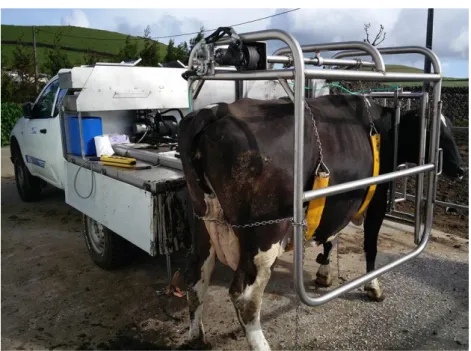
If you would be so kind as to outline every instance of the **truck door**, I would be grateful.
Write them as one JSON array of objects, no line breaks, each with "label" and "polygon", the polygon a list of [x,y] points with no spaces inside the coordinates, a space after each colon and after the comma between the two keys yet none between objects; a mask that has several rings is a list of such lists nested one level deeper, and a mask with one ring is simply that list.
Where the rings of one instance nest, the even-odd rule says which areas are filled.
[{"label": "truck door", "polygon": [[64,163],[61,132],[59,114],[59,106],[67,89],[59,89],[59,80],[57,79],[50,81],[32,107],[30,118],[26,119],[24,127],[25,151],[25,160],[29,166],[30,172],[36,176],[59,188],[63,189]]}]

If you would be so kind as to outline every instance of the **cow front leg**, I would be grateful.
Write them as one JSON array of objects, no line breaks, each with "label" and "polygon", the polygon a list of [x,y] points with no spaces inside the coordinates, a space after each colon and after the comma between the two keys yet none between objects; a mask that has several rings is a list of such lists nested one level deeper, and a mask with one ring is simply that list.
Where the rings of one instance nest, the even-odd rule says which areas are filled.
[{"label": "cow front leg", "polygon": [[260,350],[269,351],[270,347],[263,333],[260,321],[260,315],[263,293],[271,275],[272,267],[280,251],[280,243],[272,245],[268,251],[259,251],[259,253],[251,258],[244,255],[235,274],[230,289],[230,296],[235,308],[238,319],[245,333],[249,346],[251,350]]},{"label": "cow front leg", "polygon": [[[368,208],[364,224],[364,248],[366,263],[366,271],[371,273],[375,268],[375,262],[377,254],[378,235],[385,216],[387,203],[386,196],[386,192],[384,188],[378,186],[377,192],[373,198],[371,203]],[[369,298],[374,301],[381,301],[385,299],[378,279],[376,278],[365,284],[364,288]]]},{"label": "cow front leg", "polygon": [[319,254],[316,259],[316,262],[320,264],[319,268],[316,275],[315,283],[319,285],[324,287],[328,287],[332,285],[332,277],[330,271],[330,256],[333,245],[331,241],[330,241],[323,244],[323,248],[324,252]]},{"label": "cow front leg", "polygon": [[215,251],[210,242],[209,236],[203,224],[199,223],[200,229],[195,237],[196,243],[194,243],[195,249],[195,258],[190,264],[189,270],[192,274],[189,282],[189,286],[187,294],[187,298],[189,310],[190,324],[189,336],[191,344],[197,345],[206,345],[202,316],[203,316],[204,299],[208,288],[212,272],[213,272],[215,263]]}]

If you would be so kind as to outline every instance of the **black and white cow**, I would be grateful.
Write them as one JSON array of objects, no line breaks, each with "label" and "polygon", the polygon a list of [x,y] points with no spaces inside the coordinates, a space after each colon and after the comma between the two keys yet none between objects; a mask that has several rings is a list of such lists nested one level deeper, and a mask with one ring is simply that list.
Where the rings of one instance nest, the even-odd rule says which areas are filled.
[{"label": "black and white cow", "polygon": [[[262,297],[276,259],[284,252],[287,238],[293,235],[292,224],[288,221],[266,225],[242,228],[233,226],[293,216],[293,149],[294,107],[291,101],[242,99],[230,104],[215,104],[189,114],[180,123],[179,147],[184,171],[192,204],[196,216],[193,263],[187,272],[189,279],[188,299],[190,316],[190,340],[205,343],[202,319],[204,298],[209,284],[216,257],[235,271],[229,291],[238,318],[252,350],[269,350],[269,345],[264,336],[260,322],[260,314]],[[380,173],[392,172],[392,118],[395,110],[374,103],[366,104],[362,96],[328,95],[307,100],[317,124],[326,163],[330,170],[329,186],[372,176],[373,158],[369,137],[368,107],[377,129],[381,134],[380,160]],[[314,241],[324,245],[324,254],[319,257],[318,282],[330,285],[329,256],[331,246],[330,239],[348,225],[363,202],[367,188],[327,197],[323,214]],[[386,210],[386,195],[388,184],[380,184],[377,189],[365,216],[365,251],[368,271],[374,270],[378,235]],[[403,113],[400,124],[398,163],[416,163],[418,155],[419,114],[417,110]],[[444,150],[443,172],[450,177],[455,178],[464,175],[463,163],[450,130],[450,120],[442,120],[440,145]],[[313,125],[309,112],[305,111],[304,170],[304,190],[311,189],[318,160],[318,149],[313,131]],[[382,294],[376,279],[365,287],[371,297],[379,300]]]}]

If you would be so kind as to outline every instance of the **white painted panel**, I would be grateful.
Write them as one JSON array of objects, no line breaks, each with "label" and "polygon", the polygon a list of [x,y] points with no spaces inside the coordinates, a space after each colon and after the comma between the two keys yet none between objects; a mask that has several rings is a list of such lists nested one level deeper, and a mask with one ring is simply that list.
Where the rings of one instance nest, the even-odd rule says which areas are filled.
[{"label": "white painted panel", "polygon": [[92,183],[90,170],[82,168],[78,174],[76,184],[76,190],[74,186],[74,179],[80,167],[67,161],[66,166],[67,179],[66,192],[66,203],[92,218],[148,253],[152,255],[152,251],[154,236],[154,210],[153,197],[151,193],[95,172],[93,173],[94,181],[94,189],[89,199],[83,199],[75,192],[77,190],[81,196],[86,197],[90,192]]},{"label": "white painted panel", "polygon": [[76,101],[76,110],[81,111],[101,111],[147,109],[188,108],[187,82],[181,76],[185,69],[171,68],[143,67],[103,66],[96,66],[92,68],[77,67],[68,72],[59,75],[61,87],[73,87],[82,89]]}]

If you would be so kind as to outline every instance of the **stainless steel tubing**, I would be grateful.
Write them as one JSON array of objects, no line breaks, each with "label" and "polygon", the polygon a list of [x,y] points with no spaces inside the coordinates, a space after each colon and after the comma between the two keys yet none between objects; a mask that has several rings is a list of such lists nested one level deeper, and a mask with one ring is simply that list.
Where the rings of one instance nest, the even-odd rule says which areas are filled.
[{"label": "stainless steel tubing", "polygon": [[[367,55],[371,56],[375,64],[376,69],[380,72],[385,72],[385,65],[382,57],[377,48],[367,43],[358,41],[351,41],[349,42],[325,43],[321,44],[305,45],[301,46],[301,48],[304,53],[313,52],[331,51],[344,50],[363,50],[359,51]],[[292,51],[287,47],[283,47],[274,52],[273,56],[276,56],[286,54],[288,54]]]},{"label": "stainless steel tubing", "polygon": [[[317,66],[353,66],[358,64],[358,61],[354,60],[343,60],[327,58],[321,58],[320,60],[317,58],[304,58],[304,64],[311,64]],[[284,56],[268,56],[267,61],[272,69],[274,63],[279,63],[288,64],[292,62],[291,58]],[[373,62],[366,61],[361,63],[362,66],[369,67],[376,67],[376,64]]]},{"label": "stainless steel tubing", "polygon": [[[307,78],[327,79],[335,79],[379,81],[387,82],[402,81],[410,81],[414,82],[419,81],[432,81],[436,82],[440,80],[441,76],[437,74],[407,73],[386,73],[362,71],[334,70],[305,70],[305,74]],[[295,76],[295,69],[281,69],[279,70],[272,70],[258,71],[234,73],[230,72],[222,73],[216,73],[210,76],[204,76],[198,77],[198,79],[211,80],[276,80],[280,78],[291,79]]]},{"label": "stainless steel tubing", "polygon": [[[424,175],[425,174],[421,173],[416,176],[416,187],[415,185],[417,200],[416,198],[415,207],[414,242],[417,246],[420,241],[420,234],[422,214],[422,206]],[[425,156],[426,140],[425,136],[426,124],[425,116],[428,103],[428,93],[424,92],[421,100],[420,113],[420,121],[419,144],[419,156],[418,165],[423,165],[425,162]]]},{"label": "stainless steel tubing", "polygon": [[289,85],[285,79],[280,78],[279,80],[278,80],[280,84],[284,89],[288,96],[291,100],[293,103],[295,100],[293,91],[289,86]]},{"label": "stainless steel tubing", "polygon": [[[377,49],[381,55],[404,54],[420,54],[425,56],[429,58],[432,64],[435,74],[442,74],[441,65],[439,60],[435,53],[429,49],[425,47],[417,46],[405,46],[401,47],[388,47]],[[340,59],[345,57],[368,56],[364,51],[353,50],[346,51],[340,52],[332,56],[332,58]]]},{"label": "stainless steel tubing", "polygon": [[417,174],[421,172],[429,172],[435,169],[435,164],[426,164],[421,166],[417,166],[402,170],[392,172],[373,177],[366,178],[341,184],[326,187],[321,189],[306,191],[303,197],[303,202],[307,202],[320,197],[324,197],[358,189],[365,188],[373,184],[378,184],[388,182],[394,179]]}]

